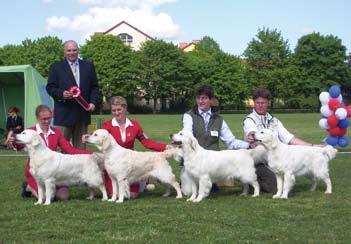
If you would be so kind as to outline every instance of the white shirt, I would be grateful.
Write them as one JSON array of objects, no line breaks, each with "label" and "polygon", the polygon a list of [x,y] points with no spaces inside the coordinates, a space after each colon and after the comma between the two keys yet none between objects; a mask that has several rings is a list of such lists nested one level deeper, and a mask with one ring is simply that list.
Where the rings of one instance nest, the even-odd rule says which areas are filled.
[{"label": "white shirt", "polygon": [[[79,88],[80,82],[80,76],[79,67],[79,63],[78,59],[75,61],[74,62],[70,61],[67,58],[67,62],[68,62],[71,69],[74,77],[75,77],[76,82]],[[73,65],[75,64],[76,66],[76,77],[74,74],[74,69]]]},{"label": "white shirt", "polygon": [[44,136],[44,140],[46,144],[47,147],[48,145],[48,136],[52,134],[56,134],[55,133],[51,128],[50,126],[46,135],[45,133],[44,133],[40,127],[38,123],[36,125],[36,130],[38,134],[43,134]]},{"label": "white shirt", "polygon": [[271,114],[267,113],[264,115],[259,115],[254,109],[253,112],[246,117],[243,123],[244,136],[245,140],[246,140],[249,133],[252,132],[256,132],[261,129],[266,128],[272,129],[278,136],[280,141],[286,144],[290,144],[289,143],[294,137],[294,135],[289,132],[278,119],[272,116]]},{"label": "white shirt", "polygon": [[[246,149],[249,147],[249,143],[246,142],[241,140],[236,139],[229,128],[226,122],[223,119],[223,123],[221,128],[219,132],[219,137],[224,143],[228,149]],[[185,113],[183,116],[183,130],[185,130],[189,131],[193,133],[193,120],[191,116],[189,114]],[[211,109],[208,111],[204,113],[199,108],[198,110],[199,114],[204,118],[205,124],[206,126],[206,119],[207,121],[207,125],[212,115]]]},{"label": "white shirt", "polygon": [[125,142],[126,138],[126,128],[129,126],[133,126],[132,122],[127,118],[126,119],[125,127],[123,131],[119,124],[117,120],[115,119],[117,118],[113,118],[112,121],[112,126],[116,126],[119,127],[122,141]]}]

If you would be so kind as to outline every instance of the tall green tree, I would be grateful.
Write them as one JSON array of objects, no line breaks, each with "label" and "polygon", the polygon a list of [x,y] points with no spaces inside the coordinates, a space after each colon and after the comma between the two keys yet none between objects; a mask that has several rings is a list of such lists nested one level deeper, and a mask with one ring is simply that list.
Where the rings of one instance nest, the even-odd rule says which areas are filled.
[{"label": "tall green tree", "polygon": [[291,50],[290,52],[288,41],[284,40],[280,32],[275,29],[271,30],[268,28],[258,29],[258,35],[249,42],[248,46],[244,52],[244,56],[246,59],[248,65],[245,76],[251,87],[266,87],[271,91],[273,98],[282,98],[286,97],[286,94],[293,91],[287,90],[291,83],[296,82],[290,79],[294,77],[291,73],[293,69],[291,69]]},{"label": "tall green tree", "polygon": [[0,49],[0,60],[2,60],[4,65],[16,65],[29,64],[36,68],[42,76],[47,77],[48,75],[50,65],[54,62],[59,60],[63,58],[63,45],[62,40],[56,37],[49,36],[45,37],[39,38],[37,40],[33,40],[27,39],[22,41],[21,45],[7,45]]},{"label": "tall green tree", "polygon": [[137,56],[138,78],[140,91],[144,94],[144,98],[153,100],[154,104],[153,111],[155,114],[157,101],[159,99],[171,98],[180,93],[186,82],[186,59],[184,54],[176,45],[160,40],[152,40],[144,43],[139,51]]},{"label": "tall green tree", "polygon": [[0,48],[0,58],[2,65],[17,65],[26,64],[26,63],[23,56],[24,50],[23,46],[21,45],[15,45],[9,44]]},{"label": "tall green tree", "polygon": [[95,35],[82,46],[80,52],[83,59],[93,62],[95,66],[101,94],[100,98],[108,98],[114,95],[120,95],[126,97],[131,96],[134,94],[136,87],[132,66],[133,60],[133,53],[130,46],[124,44],[118,37],[111,35]]},{"label": "tall green tree", "polygon": [[346,48],[338,37],[331,35],[322,35],[319,33],[313,33],[301,37],[298,41],[296,48],[295,47],[294,59],[299,69],[301,76],[301,81],[302,85],[299,91],[304,94],[310,94],[316,96],[322,91],[328,89],[330,85],[337,84],[341,85],[344,95],[350,94],[351,90],[351,75],[350,68],[345,61],[346,59]]}]

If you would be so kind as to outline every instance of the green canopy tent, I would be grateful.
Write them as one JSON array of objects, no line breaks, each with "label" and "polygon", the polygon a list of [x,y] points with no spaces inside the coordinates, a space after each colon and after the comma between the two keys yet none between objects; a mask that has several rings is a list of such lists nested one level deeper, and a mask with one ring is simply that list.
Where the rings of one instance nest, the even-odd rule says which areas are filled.
[{"label": "green canopy tent", "polygon": [[53,107],[53,103],[50,97],[47,93],[45,87],[48,81],[42,77],[37,70],[30,65],[17,65],[15,66],[0,66],[0,128],[6,129],[7,112],[8,106],[14,106],[18,107],[20,111],[19,114],[23,116],[25,128],[35,124],[36,123],[35,112],[36,105],[45,104],[52,108]]}]

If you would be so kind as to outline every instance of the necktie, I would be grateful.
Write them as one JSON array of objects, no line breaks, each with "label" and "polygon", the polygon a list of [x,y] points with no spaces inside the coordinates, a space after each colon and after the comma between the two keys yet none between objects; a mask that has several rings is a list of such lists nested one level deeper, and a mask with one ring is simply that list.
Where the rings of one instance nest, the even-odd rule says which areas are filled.
[{"label": "necktie", "polygon": [[205,126],[206,132],[207,130],[209,121],[208,117],[208,113],[207,112],[203,112],[202,115],[204,119]]},{"label": "necktie", "polygon": [[79,86],[78,81],[78,75],[77,64],[76,62],[72,62],[71,65],[72,72],[76,81],[76,82]]}]

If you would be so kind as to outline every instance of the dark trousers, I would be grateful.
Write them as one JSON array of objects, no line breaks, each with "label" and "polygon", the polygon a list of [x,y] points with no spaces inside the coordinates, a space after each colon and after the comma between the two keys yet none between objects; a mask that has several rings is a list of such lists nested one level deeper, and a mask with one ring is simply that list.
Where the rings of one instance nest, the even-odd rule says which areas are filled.
[{"label": "dark trousers", "polygon": [[72,145],[76,148],[83,149],[85,149],[85,144],[82,143],[82,135],[87,133],[87,126],[83,124],[78,124],[72,127],[58,126],[61,131],[66,139],[66,140],[71,141]]},{"label": "dark trousers", "polygon": [[277,185],[276,178],[275,174],[264,164],[262,163],[255,165],[256,169],[257,181],[258,181],[260,188],[261,191],[269,193],[276,194],[277,190]]}]

